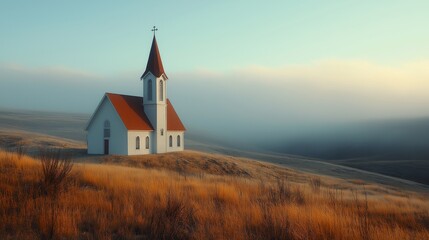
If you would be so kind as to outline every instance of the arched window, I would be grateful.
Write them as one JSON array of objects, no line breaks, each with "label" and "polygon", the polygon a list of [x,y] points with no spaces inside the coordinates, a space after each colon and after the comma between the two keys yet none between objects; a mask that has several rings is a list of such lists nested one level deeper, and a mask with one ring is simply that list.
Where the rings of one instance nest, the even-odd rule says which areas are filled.
[{"label": "arched window", "polygon": [[140,138],[138,135],[136,138],[136,149],[140,149]]},{"label": "arched window", "polygon": [[164,100],[164,96],[163,92],[164,94],[163,87],[163,82],[164,81],[160,80],[159,85],[159,89],[160,101],[163,101]]},{"label": "arched window", "polygon": [[173,139],[171,135],[169,137],[169,147],[172,147],[173,145]]},{"label": "arched window", "polygon": [[147,136],[146,139],[145,145],[146,149],[149,149],[149,136]]},{"label": "arched window", "polygon": [[152,98],[152,80],[149,79],[148,84],[148,93],[147,91],[148,95],[148,100],[150,100],[151,102]]},{"label": "arched window", "polygon": [[177,135],[177,145],[179,148],[181,143],[180,142],[180,135]]},{"label": "arched window", "polygon": [[109,138],[110,136],[110,122],[107,120],[105,120],[104,125],[104,138]]}]

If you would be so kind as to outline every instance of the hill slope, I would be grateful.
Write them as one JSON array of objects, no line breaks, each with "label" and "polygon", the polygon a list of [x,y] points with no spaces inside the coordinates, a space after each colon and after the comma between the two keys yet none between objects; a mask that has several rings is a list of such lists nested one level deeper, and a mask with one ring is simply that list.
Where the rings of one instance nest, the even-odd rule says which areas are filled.
[{"label": "hill slope", "polygon": [[[346,180],[345,182],[353,182],[357,180],[364,180],[368,183],[383,184],[397,191],[416,191],[425,193],[429,193],[429,186],[401,179],[347,167],[318,161],[297,156],[260,153],[239,150],[227,149],[216,147],[220,152],[228,151],[227,155],[215,153],[207,153],[195,151],[190,151],[171,153],[158,155],[136,156],[120,156],[86,155],[86,147],[82,142],[42,134],[20,131],[0,129],[0,148],[13,151],[21,147],[29,154],[35,156],[41,148],[61,148],[73,157],[75,162],[80,162],[105,163],[146,168],[154,168],[172,170],[192,174],[206,173],[224,175],[234,175],[247,176],[255,178],[264,179],[268,177],[275,178],[280,178],[284,176],[289,176],[296,181],[301,180],[303,175],[311,176],[312,174],[329,176]],[[301,172],[301,176],[296,174]]]},{"label": "hill slope", "polygon": [[[183,155],[167,154],[147,160],[110,158],[105,160],[109,164],[76,163],[71,173],[59,186],[60,191],[56,194],[46,185],[40,162],[30,157],[0,151],[0,238],[5,239],[59,239],[263,239],[429,239],[429,203],[426,196],[417,193],[396,191],[380,186],[316,176],[285,169],[278,173],[263,163],[254,164],[240,161],[233,165],[225,159],[221,160],[212,155],[201,155],[189,151]],[[185,156],[199,158],[209,158],[209,166],[201,168],[200,163],[174,171],[164,169],[171,161]],[[140,168],[113,165],[134,165]],[[154,166],[154,161],[163,162]],[[258,178],[267,175],[264,179]]]}]

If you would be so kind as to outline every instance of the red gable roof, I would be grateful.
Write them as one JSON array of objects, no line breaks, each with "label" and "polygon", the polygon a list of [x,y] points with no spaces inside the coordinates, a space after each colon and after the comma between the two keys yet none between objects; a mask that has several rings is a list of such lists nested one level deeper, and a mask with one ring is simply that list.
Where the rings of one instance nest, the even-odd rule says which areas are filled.
[{"label": "red gable roof", "polygon": [[[128,130],[154,130],[151,124],[144,111],[143,104],[143,99],[142,97],[123,95],[110,93],[106,93],[106,95],[109,99],[123,122],[125,126]],[[167,131],[184,131],[186,130],[170,101],[167,98]]]},{"label": "red gable roof", "polygon": [[162,74],[166,74],[165,73],[162,62],[157,43],[155,36],[154,36],[149,56],[147,64],[146,69],[141,78],[149,72],[153,73],[156,77],[160,77]]},{"label": "red gable roof", "polygon": [[167,130],[170,131],[184,131],[186,130],[177,113],[176,112],[169,99],[167,99]]}]

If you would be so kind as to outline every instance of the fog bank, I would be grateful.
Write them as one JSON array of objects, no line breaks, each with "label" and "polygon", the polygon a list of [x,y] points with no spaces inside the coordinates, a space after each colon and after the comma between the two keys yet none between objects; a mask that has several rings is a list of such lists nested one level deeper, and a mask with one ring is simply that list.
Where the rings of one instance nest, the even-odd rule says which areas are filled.
[{"label": "fog bank", "polygon": [[[224,72],[201,70],[186,73],[168,72],[168,95],[189,131],[244,145],[258,145],[262,142],[269,142],[281,139],[286,142],[322,130],[335,129],[344,124],[377,120],[392,119],[415,118],[429,116],[429,62],[418,62],[395,66],[384,66],[362,61],[329,60],[307,65],[292,65],[276,68],[256,66]],[[68,112],[92,113],[105,91],[134,95],[142,95],[142,84],[139,80],[139,76],[143,69],[134,69],[111,76],[82,72],[76,70],[58,67],[36,69],[18,65],[4,64],[0,66],[0,107]]]}]

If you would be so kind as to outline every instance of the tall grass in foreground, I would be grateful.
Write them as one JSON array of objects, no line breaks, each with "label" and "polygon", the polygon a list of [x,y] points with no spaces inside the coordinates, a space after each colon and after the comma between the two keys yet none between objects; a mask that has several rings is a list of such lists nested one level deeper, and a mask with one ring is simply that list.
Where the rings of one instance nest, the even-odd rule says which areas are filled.
[{"label": "tall grass in foreground", "polygon": [[[56,199],[55,226],[51,238],[70,239],[429,239],[429,204],[427,199],[415,197],[401,197],[389,195],[366,196],[361,188],[351,191],[347,191],[324,187],[319,179],[309,180],[308,184],[293,184],[284,179],[278,179],[271,182],[264,182],[257,179],[232,177],[222,177],[210,175],[187,176],[175,172],[140,169],[115,166],[89,165],[75,165],[72,172],[74,177],[66,191],[61,191]],[[50,215],[51,205],[47,195],[38,191],[42,174],[40,162],[25,156],[19,157],[15,154],[0,152],[0,239],[25,239],[46,238],[49,234],[51,223]]]}]

